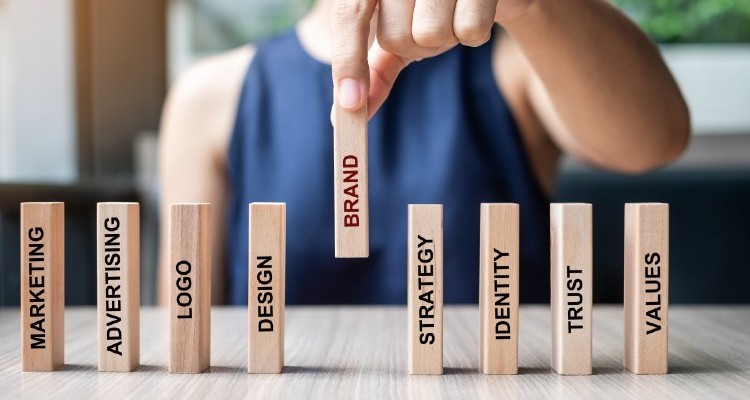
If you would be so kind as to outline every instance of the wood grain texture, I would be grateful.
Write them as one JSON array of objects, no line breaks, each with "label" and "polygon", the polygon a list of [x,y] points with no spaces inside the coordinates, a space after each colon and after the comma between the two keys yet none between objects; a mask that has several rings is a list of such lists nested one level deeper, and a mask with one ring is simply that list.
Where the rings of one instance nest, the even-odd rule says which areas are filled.
[{"label": "wood grain texture", "polygon": [[281,373],[284,365],[284,328],[286,229],[286,205],[282,203],[250,203],[249,208],[249,276],[248,299],[248,373]]},{"label": "wood grain texture", "polygon": [[518,288],[519,282],[519,204],[488,204],[481,204],[480,221],[480,296],[479,302],[480,316],[480,365],[484,374],[518,374],[518,318],[519,296]]},{"label": "wood grain texture", "polygon": [[410,204],[408,208],[408,341],[408,355],[409,373],[416,375],[437,375],[443,373],[443,205],[420,205]]},{"label": "wood grain texture", "polygon": [[139,315],[140,305],[140,216],[138,203],[97,203],[97,285],[98,347],[98,366],[100,371],[128,372],[138,368],[140,361],[140,319]]},{"label": "wood grain texture", "polygon": [[592,373],[592,210],[591,204],[571,203],[555,203],[550,205],[551,259],[551,280],[552,344],[552,368],[561,375],[587,375]]},{"label": "wood grain texture", "polygon": [[669,205],[662,203],[633,203],[625,205],[624,271],[625,354],[624,352],[624,366],[636,374],[666,374],[668,370],[669,253]]},{"label": "wood grain texture", "polygon": [[170,350],[169,371],[173,373],[200,373],[209,368],[211,331],[211,224],[210,205],[203,203],[192,203],[188,204],[173,204],[170,208],[169,228],[170,304]]},{"label": "wood grain texture", "polygon": [[57,202],[49,203],[21,203],[20,227],[21,259],[20,272],[22,357],[23,361],[21,367],[23,371],[54,371],[64,364],[64,322],[65,300],[64,289],[65,285],[64,220],[64,204]]},{"label": "wood grain texture", "polygon": [[216,307],[213,312],[212,365],[206,374],[169,374],[167,368],[169,355],[168,312],[166,308],[142,307],[142,367],[133,373],[97,373],[96,332],[96,313],[94,308],[68,307],[67,312],[66,335],[69,352],[63,369],[53,373],[22,373],[19,369],[20,361],[19,308],[0,309],[0,398],[16,399],[89,398],[239,398],[262,399],[289,398],[326,399],[433,399],[446,398],[479,399],[674,399],[679,400],[702,399],[746,398],[750,388],[750,306],[672,306],[670,310],[670,375],[635,375],[622,368],[623,314],[621,306],[596,306],[594,325],[594,376],[559,376],[549,368],[550,340],[550,311],[548,306],[521,306],[519,317],[519,375],[482,375],[477,357],[479,320],[478,307],[474,306],[445,306],[445,376],[412,376],[408,374],[405,333],[407,325],[406,307],[286,307],[286,365],[284,374],[247,375],[246,307]]},{"label": "wood grain texture", "polygon": [[364,258],[369,257],[369,216],[368,183],[367,109],[366,105],[357,111],[350,111],[342,108],[334,100],[334,173],[335,229],[335,258]]}]

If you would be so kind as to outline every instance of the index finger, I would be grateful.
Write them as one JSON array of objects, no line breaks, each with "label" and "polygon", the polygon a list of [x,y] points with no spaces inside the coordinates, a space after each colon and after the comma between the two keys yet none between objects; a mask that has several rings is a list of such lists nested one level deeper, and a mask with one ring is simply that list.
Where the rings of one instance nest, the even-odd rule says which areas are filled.
[{"label": "index finger", "polygon": [[331,59],[335,98],[339,105],[347,109],[356,110],[364,106],[369,90],[369,71],[367,59],[368,53],[368,42],[370,27],[370,21],[375,11],[376,0],[334,0],[331,22],[332,57]]}]

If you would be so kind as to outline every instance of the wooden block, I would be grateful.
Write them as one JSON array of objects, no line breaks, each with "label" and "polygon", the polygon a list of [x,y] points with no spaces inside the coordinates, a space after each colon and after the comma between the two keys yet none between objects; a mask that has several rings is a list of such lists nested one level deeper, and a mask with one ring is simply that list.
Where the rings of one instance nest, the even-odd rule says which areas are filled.
[{"label": "wooden block", "polygon": [[128,372],[138,368],[140,361],[140,221],[139,203],[98,203],[97,208],[97,304],[98,326],[98,371],[111,371]]},{"label": "wooden block", "polygon": [[669,205],[662,203],[625,204],[624,270],[624,293],[625,343],[624,366],[637,374],[666,374],[668,370],[668,305],[669,279]]},{"label": "wooden block", "polygon": [[188,204],[173,204],[170,208],[169,230],[170,294],[170,350],[169,373],[201,373],[209,367],[210,357],[211,258],[210,247],[211,224],[210,205],[203,203],[192,203]]},{"label": "wooden block", "polygon": [[408,315],[409,341],[408,354],[410,374],[421,374],[434,375],[443,373],[443,205],[418,205],[410,204],[408,208]]},{"label": "wooden block", "polygon": [[64,203],[22,203],[20,224],[21,260],[21,291],[22,371],[53,371],[64,365],[64,265]]},{"label": "wooden block", "polygon": [[334,150],[335,176],[334,180],[335,194],[335,258],[365,258],[369,256],[369,226],[367,130],[368,114],[366,105],[359,110],[353,112],[339,107],[338,102],[334,102]]},{"label": "wooden block", "polygon": [[480,364],[483,374],[518,374],[518,365],[519,255],[519,204],[482,204],[480,220]]},{"label": "wooden block", "polygon": [[286,203],[252,203],[249,207],[249,278],[248,301],[248,373],[281,373],[284,365],[284,322],[285,300]]},{"label": "wooden block", "polygon": [[552,323],[552,368],[561,375],[588,375],[592,372],[592,206],[588,204],[551,204],[550,211],[551,235],[551,301]]}]

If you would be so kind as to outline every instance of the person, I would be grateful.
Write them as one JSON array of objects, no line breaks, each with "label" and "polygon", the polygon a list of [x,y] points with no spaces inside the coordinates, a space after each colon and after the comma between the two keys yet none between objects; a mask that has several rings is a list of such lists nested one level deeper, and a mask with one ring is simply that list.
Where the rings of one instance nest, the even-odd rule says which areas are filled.
[{"label": "person", "polygon": [[[630,20],[605,0],[318,0],[293,31],[252,46],[247,46],[198,62],[180,77],[170,91],[164,107],[160,139],[161,226],[166,226],[169,203],[191,201],[212,202],[212,302],[247,303],[248,266],[247,253],[248,202],[259,201],[287,202],[286,300],[290,304],[386,304],[406,302],[407,203],[444,203],[444,299],[446,303],[476,303],[478,296],[479,211],[481,202],[517,202],[521,208],[521,301],[546,301],[549,289],[548,205],[561,156],[565,153],[599,168],[626,173],[642,173],[674,161],[686,148],[690,131],[688,110],[680,91],[655,46]],[[353,110],[369,106],[370,257],[366,259],[334,259],[332,107],[335,89],[340,106]],[[168,301],[168,265],[161,263],[160,302]],[[164,228],[161,248],[168,244]]]}]

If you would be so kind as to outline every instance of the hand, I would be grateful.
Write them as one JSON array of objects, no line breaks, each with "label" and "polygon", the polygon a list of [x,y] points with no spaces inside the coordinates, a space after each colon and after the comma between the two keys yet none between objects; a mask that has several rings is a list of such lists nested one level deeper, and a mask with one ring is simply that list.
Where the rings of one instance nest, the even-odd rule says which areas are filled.
[{"label": "hand", "polygon": [[[412,61],[435,56],[460,43],[469,46],[478,46],[489,40],[496,16],[512,17],[521,14],[533,0],[500,0],[500,6],[497,0],[335,0],[332,17],[332,71],[337,100],[342,107],[353,110],[359,109],[367,102],[371,118],[387,97],[399,73]],[[378,13],[376,41],[368,51],[368,41],[371,20],[377,9]]]}]

